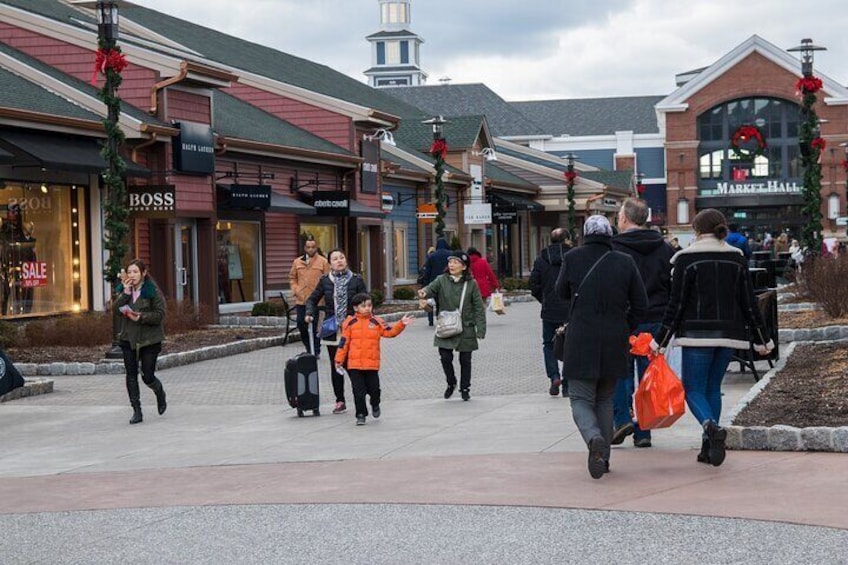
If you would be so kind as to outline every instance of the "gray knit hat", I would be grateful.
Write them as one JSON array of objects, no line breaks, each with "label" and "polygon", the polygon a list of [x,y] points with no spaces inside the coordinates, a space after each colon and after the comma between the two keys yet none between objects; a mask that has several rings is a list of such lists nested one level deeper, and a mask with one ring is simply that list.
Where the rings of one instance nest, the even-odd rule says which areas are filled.
[{"label": "gray knit hat", "polygon": [[584,225],[584,235],[598,235],[613,236],[613,231],[610,222],[604,215],[594,215],[589,217],[588,217]]}]

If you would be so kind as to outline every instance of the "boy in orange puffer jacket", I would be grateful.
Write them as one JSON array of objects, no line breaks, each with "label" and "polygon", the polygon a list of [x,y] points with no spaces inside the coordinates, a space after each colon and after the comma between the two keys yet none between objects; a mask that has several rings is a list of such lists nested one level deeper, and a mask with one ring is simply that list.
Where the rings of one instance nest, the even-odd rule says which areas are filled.
[{"label": "boy in orange puffer jacket", "polygon": [[351,303],[356,314],[347,318],[342,325],[341,337],[335,359],[336,369],[342,372],[346,363],[353,391],[356,411],[356,425],[364,425],[368,414],[365,397],[370,396],[373,418],[380,418],[380,388],[379,383],[380,351],[380,339],[384,337],[394,337],[400,334],[415,318],[407,314],[393,327],[389,326],[381,319],[372,315],[372,300],[368,293],[359,293],[353,297]]}]

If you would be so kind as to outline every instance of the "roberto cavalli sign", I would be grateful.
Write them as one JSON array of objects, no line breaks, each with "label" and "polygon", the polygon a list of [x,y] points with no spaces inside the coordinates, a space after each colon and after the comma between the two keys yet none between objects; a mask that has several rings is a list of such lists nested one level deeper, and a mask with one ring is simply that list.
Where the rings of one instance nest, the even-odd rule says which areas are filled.
[{"label": "roberto cavalli sign", "polygon": [[350,209],[350,192],[346,191],[316,191],[312,194],[314,198],[313,205],[318,216],[348,216]]},{"label": "roberto cavalli sign", "polygon": [[214,141],[212,127],[207,124],[188,122],[178,122],[177,126],[180,130],[180,134],[173,138],[173,151],[174,167],[178,172],[197,174],[213,174],[215,169],[214,156]]}]

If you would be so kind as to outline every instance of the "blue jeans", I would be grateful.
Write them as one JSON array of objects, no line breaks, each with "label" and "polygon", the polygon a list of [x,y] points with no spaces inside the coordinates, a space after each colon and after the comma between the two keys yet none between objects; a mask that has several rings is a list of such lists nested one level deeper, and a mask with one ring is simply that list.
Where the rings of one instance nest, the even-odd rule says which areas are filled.
[{"label": "blue jeans", "polygon": [[686,395],[686,401],[692,414],[701,425],[712,419],[718,425],[721,413],[721,385],[733,353],[733,349],[722,347],[683,347],[682,360],[682,381]]},{"label": "blue jeans", "polygon": [[546,373],[547,377],[552,381],[561,377],[558,362],[553,352],[553,341],[555,330],[562,324],[546,320],[542,320],[542,325],[543,355]]},{"label": "blue jeans", "polygon": [[[629,422],[634,424],[634,441],[643,438],[651,439],[651,431],[640,429],[631,412],[632,403],[636,388],[632,372],[617,380],[613,398],[614,416],[614,426],[617,428]],[[648,358],[644,356],[632,356],[636,366],[638,381],[641,382],[649,362]],[[646,323],[638,325],[633,335],[645,332],[653,334],[660,327],[660,323]]]}]

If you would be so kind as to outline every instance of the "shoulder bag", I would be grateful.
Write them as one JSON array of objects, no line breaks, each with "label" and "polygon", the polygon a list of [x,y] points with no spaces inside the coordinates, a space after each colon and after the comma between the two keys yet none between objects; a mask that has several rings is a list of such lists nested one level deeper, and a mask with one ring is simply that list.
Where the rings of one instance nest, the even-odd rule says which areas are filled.
[{"label": "shoulder bag", "polygon": [[436,319],[435,328],[435,333],[438,338],[446,338],[453,337],[462,333],[463,329],[462,312],[468,282],[467,279],[463,285],[461,298],[458,310],[440,310]]},{"label": "shoulder bag", "polygon": [[[564,356],[565,345],[568,322],[565,322],[555,330],[553,342],[553,352],[556,359],[563,360]],[[577,299],[583,286],[597,266],[605,259],[609,252],[608,250],[604,255],[595,262],[579,285],[572,299],[569,315],[573,309]]]}]

